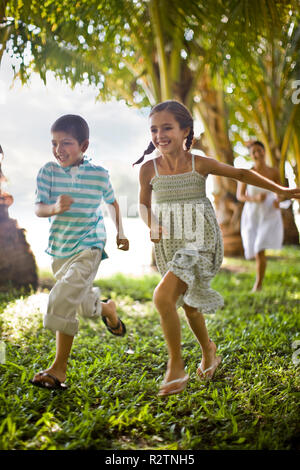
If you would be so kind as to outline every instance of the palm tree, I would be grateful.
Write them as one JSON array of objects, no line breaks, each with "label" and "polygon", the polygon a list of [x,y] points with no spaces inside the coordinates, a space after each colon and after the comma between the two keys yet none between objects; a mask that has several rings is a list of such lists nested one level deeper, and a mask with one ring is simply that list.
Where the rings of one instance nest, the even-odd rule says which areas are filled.
[{"label": "palm tree", "polygon": [[[278,168],[280,172],[282,183],[286,183],[285,174],[285,166],[287,162],[292,166],[296,182],[300,185],[300,136],[299,132],[300,112],[300,103],[293,100],[294,84],[299,76],[300,68],[300,11],[294,12],[290,11],[277,38],[271,37],[268,41],[261,39],[258,48],[250,48],[246,65],[241,55],[237,74],[233,67],[226,80],[234,91],[227,100],[230,111],[230,121],[234,127],[237,139],[240,140],[244,130],[249,135],[261,140],[265,145],[271,166]],[[292,214],[292,207],[287,211],[282,211],[285,223],[285,241],[291,243],[298,243],[299,235]]]},{"label": "palm tree", "polygon": [[[15,1],[7,0],[7,16],[12,16],[17,31],[11,38],[14,50],[21,59],[19,73],[22,80],[26,81],[30,66],[22,59],[29,41],[31,45],[32,61],[30,65],[46,81],[46,70],[54,70],[57,76],[65,79],[72,85],[84,81],[98,86],[100,99],[107,100],[113,97],[124,100],[130,105],[141,107],[151,105],[166,99],[179,99],[203,122],[205,132],[197,142],[197,147],[226,163],[233,164],[235,158],[229,125],[233,107],[232,95],[226,93],[226,78],[224,71],[231,75],[245,76],[245,81],[252,79],[252,69],[244,66],[242,61],[250,55],[255,62],[254,53],[261,44],[277,40],[282,26],[286,24],[289,11],[296,12],[299,1],[262,0],[226,0],[222,2],[190,0],[186,2],[179,0],[109,0],[91,0],[87,3],[76,3],[65,0],[63,6],[58,2],[47,2],[32,6],[15,7]],[[216,206],[224,236],[225,254],[241,253],[241,245],[238,220],[241,207],[235,199],[235,182],[218,178],[216,182]],[[288,149],[299,144],[292,131],[286,142]],[[248,110],[247,95],[248,91],[241,88],[238,96],[245,95],[240,105]]]}]

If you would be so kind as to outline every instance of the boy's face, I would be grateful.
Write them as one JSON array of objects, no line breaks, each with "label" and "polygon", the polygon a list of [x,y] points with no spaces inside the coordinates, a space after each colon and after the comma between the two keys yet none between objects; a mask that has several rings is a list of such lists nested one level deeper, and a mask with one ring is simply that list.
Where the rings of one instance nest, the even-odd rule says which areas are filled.
[{"label": "boy's face", "polygon": [[79,165],[83,157],[82,153],[87,149],[88,145],[88,140],[84,141],[81,145],[72,135],[62,131],[57,132],[52,132],[52,150],[53,154],[60,166],[64,167],[73,166]]}]

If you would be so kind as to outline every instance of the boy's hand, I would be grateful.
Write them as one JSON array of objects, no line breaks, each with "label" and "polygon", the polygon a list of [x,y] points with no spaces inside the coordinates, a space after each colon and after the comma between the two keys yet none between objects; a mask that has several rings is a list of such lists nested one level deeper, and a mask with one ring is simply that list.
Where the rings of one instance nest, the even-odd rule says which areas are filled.
[{"label": "boy's hand", "polygon": [[53,215],[61,214],[65,212],[69,209],[71,205],[74,201],[74,199],[67,195],[60,195],[57,199],[56,203],[54,205]]},{"label": "boy's hand", "polygon": [[123,236],[122,238],[117,235],[116,241],[118,248],[124,251],[128,251],[129,249],[129,240],[125,237]]}]

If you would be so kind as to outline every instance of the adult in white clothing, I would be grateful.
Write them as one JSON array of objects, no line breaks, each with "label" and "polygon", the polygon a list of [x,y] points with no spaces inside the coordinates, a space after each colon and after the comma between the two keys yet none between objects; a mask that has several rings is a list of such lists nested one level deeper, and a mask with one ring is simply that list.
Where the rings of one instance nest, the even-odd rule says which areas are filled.
[{"label": "adult in white clothing", "polygon": [[[241,234],[243,243],[245,258],[250,259],[256,258],[256,279],[252,291],[261,290],[265,273],[267,262],[265,252],[266,249],[281,249],[283,240],[283,224],[277,195],[267,190],[243,183],[238,182],[237,195],[238,200],[245,203],[242,213],[241,222]],[[250,146],[250,153],[254,163],[252,170],[269,179],[280,184],[280,179],[278,170],[267,165],[265,159],[265,149],[263,144],[259,141],[255,141]]]}]

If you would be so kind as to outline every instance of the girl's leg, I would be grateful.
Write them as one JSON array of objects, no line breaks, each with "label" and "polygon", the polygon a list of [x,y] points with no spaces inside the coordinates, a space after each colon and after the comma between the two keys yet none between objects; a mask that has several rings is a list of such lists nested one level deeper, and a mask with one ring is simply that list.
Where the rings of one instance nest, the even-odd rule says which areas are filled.
[{"label": "girl's leg", "polygon": [[198,309],[185,305],[184,304],[184,308],[187,319],[191,329],[200,345],[202,352],[202,359],[201,366],[203,371],[211,367],[213,368],[204,375],[208,378],[212,377],[217,367],[221,362],[221,358],[216,356],[216,351],[217,349],[215,343],[210,340],[207,329],[205,321],[204,315],[196,310]]},{"label": "girl's leg", "polygon": [[267,262],[265,254],[265,250],[263,250],[256,254],[256,280],[252,290],[252,292],[254,292],[258,290],[261,290],[264,277],[266,268]]},{"label": "girl's leg", "polygon": [[[52,375],[56,377],[60,382],[64,382],[66,378],[67,363],[69,357],[73,342],[73,336],[70,336],[58,331],[56,333],[56,356],[54,361],[52,365],[47,369],[43,371]],[[33,380],[35,381],[48,382],[51,386],[55,382],[48,376],[44,376],[40,374],[36,374]]]},{"label": "girl's leg", "polygon": [[[167,344],[169,357],[167,370],[164,381],[165,383],[185,377],[186,373],[184,369],[184,363],[181,354],[181,335],[180,322],[176,307],[176,303],[180,295],[184,293],[187,285],[172,273],[172,272],[168,272],[155,289],[153,299],[156,307],[160,315],[161,323],[163,331]],[[163,387],[167,392],[167,385]]]}]

